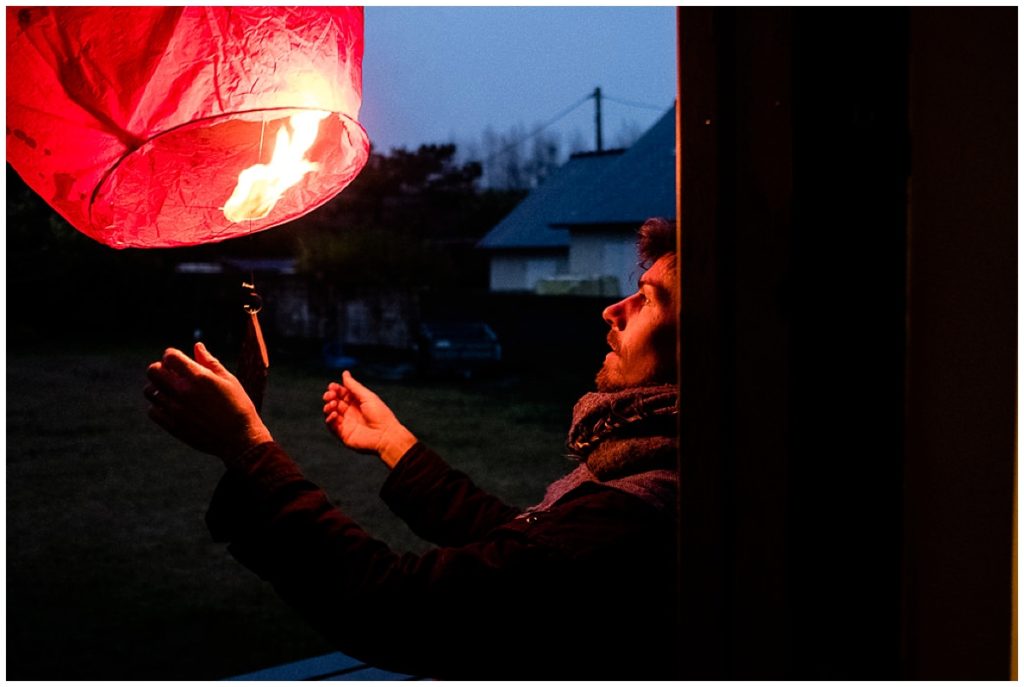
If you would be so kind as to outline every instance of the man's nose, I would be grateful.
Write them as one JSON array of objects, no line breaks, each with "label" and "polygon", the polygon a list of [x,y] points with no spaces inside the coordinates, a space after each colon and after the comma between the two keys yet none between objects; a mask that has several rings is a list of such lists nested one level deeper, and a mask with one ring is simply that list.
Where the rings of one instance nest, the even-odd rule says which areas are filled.
[{"label": "man's nose", "polygon": [[625,307],[624,309],[625,300],[622,300],[605,308],[602,313],[603,319],[614,329],[622,330],[625,323],[624,313],[625,315]]}]

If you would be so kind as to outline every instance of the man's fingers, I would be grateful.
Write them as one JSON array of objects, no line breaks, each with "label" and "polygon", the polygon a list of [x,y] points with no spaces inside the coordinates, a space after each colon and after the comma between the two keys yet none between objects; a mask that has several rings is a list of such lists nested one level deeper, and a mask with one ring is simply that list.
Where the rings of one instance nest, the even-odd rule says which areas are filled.
[{"label": "man's fingers", "polygon": [[343,400],[352,396],[351,392],[340,384],[334,382],[330,382],[322,397],[325,401],[337,399]]},{"label": "man's fingers", "polygon": [[166,366],[161,361],[150,365],[147,370],[146,376],[155,388],[162,394],[169,394],[184,390],[185,381],[181,377]]},{"label": "man's fingers", "polygon": [[163,400],[167,398],[167,394],[162,392],[155,384],[150,383],[144,387],[143,392],[144,397],[152,404],[158,404],[163,402]]},{"label": "man's fingers", "polygon": [[343,372],[342,378],[344,389],[351,392],[361,403],[371,399],[378,399],[377,395],[357,381],[355,379],[348,370]]},{"label": "man's fingers", "polygon": [[196,342],[194,346],[194,353],[196,362],[213,372],[219,375],[228,371],[226,369],[218,359],[211,354],[202,342]]},{"label": "man's fingers", "polygon": [[156,362],[151,364],[147,367],[146,376],[152,382],[156,383],[158,379],[162,379],[167,374],[163,369],[163,364],[160,362]]},{"label": "man's fingers", "polygon": [[172,348],[167,348],[161,361],[166,368],[171,371],[186,379],[196,376],[201,376],[206,369],[194,361],[180,350]]},{"label": "man's fingers", "polygon": [[[188,444],[194,448],[209,452],[202,428],[197,429],[197,423],[201,426],[202,420],[195,415],[190,407],[177,401],[174,397],[166,395],[157,388],[146,394],[152,401],[147,410],[148,417],[173,437]],[[152,393],[156,393],[156,399],[152,398]]]}]

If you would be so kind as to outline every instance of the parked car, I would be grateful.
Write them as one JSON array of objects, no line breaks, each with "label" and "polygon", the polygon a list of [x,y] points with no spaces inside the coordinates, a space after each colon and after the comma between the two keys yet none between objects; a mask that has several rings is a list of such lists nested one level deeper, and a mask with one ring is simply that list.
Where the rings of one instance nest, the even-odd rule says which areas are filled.
[{"label": "parked car", "polygon": [[431,321],[421,323],[418,329],[417,344],[418,361],[420,372],[427,375],[455,375],[468,378],[485,371],[493,370],[501,360],[501,346],[495,333],[487,324],[481,321]]}]

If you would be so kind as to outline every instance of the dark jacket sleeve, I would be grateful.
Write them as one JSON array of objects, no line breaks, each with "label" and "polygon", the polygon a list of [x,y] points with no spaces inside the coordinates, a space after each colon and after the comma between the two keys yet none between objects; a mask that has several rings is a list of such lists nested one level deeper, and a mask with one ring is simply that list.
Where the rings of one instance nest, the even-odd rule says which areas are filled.
[{"label": "dark jacket sleeve", "polygon": [[526,590],[537,589],[537,581],[529,578],[550,567],[541,560],[553,553],[514,529],[472,545],[433,549],[422,555],[398,554],[368,534],[329,501],[325,493],[309,481],[277,444],[270,442],[254,448],[242,461],[246,469],[229,471],[217,487],[206,520],[216,541],[228,542],[231,554],[267,581],[316,628],[347,653],[384,668],[418,675],[444,676],[483,657],[493,648],[481,639],[479,629],[500,622],[516,622],[514,614],[523,612]]},{"label": "dark jacket sleeve", "polygon": [[460,546],[475,541],[496,527],[506,524],[522,511],[478,488],[467,475],[452,468],[435,453],[421,443],[417,443],[403,457],[389,475],[381,490],[381,496],[395,514],[402,518],[419,537],[436,544],[446,546]]},{"label": "dark jacket sleeve", "polygon": [[[435,548],[421,555],[399,554],[366,533],[311,482],[274,442],[254,447],[219,483],[206,519],[213,535],[241,562],[273,585],[277,593],[341,651],[384,669],[420,676],[456,679],[624,679],[639,674],[666,679],[674,608],[668,594],[674,587],[674,537],[663,525],[667,520],[635,497],[595,485],[584,485],[549,512],[511,520],[470,544]],[[418,467],[414,461],[407,465],[441,477],[449,471],[429,456]],[[615,643],[612,651],[597,650],[606,640]],[[417,485],[403,485],[415,494]],[[633,590],[623,601],[623,590]]]}]

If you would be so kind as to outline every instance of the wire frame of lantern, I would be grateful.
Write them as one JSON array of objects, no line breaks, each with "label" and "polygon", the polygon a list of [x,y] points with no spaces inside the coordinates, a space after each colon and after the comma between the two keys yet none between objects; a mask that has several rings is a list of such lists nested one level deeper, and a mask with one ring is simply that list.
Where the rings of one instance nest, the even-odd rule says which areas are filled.
[{"label": "wire frame of lantern", "polygon": [[7,9],[7,159],[23,179],[78,230],[114,248],[183,246],[219,241],[262,230],[297,218],[331,199],[354,179],[369,158],[369,139],[357,119],[362,93],[363,16],[361,7],[25,7]]}]

